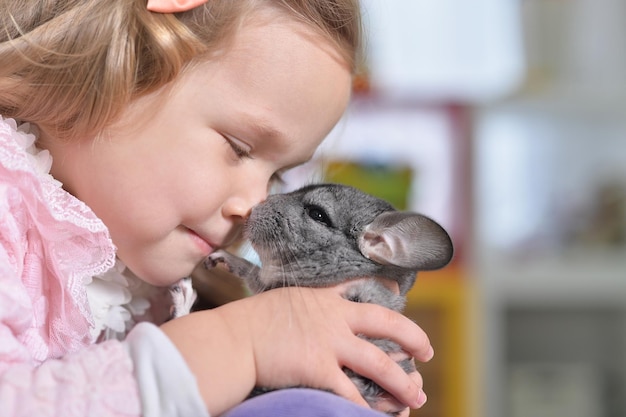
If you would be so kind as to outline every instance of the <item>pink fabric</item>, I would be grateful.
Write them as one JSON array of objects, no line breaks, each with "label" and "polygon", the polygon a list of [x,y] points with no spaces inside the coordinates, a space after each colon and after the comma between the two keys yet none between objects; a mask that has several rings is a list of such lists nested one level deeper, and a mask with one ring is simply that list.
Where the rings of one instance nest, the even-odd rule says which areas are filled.
[{"label": "pink fabric", "polygon": [[130,358],[121,343],[114,341],[94,345],[90,331],[93,324],[84,285],[90,277],[104,272],[115,264],[115,248],[104,225],[87,206],[63,190],[60,183],[46,173],[46,155],[29,152],[35,136],[20,131],[13,120],[0,118],[0,415],[46,416],[51,415],[75,416],[94,415],[138,415],[140,411],[139,396]]}]

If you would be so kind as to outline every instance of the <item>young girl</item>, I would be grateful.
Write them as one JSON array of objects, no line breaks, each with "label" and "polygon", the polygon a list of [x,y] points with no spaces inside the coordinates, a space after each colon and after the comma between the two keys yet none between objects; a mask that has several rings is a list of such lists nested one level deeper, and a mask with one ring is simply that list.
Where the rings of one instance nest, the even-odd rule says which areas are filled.
[{"label": "young girl", "polygon": [[[356,0],[148,0],[9,0],[4,0],[0,24],[0,401],[0,415],[19,416],[170,416],[228,415],[233,416],[374,416],[341,368],[346,366],[382,385],[393,397],[376,407],[388,412],[420,407],[425,401],[420,374],[406,375],[395,362],[356,334],[395,339],[416,360],[428,361],[433,353],[426,335],[407,318],[378,306],[354,303],[341,299],[341,288],[275,290],[165,322],[172,304],[163,290],[176,285],[183,300],[189,295],[179,281],[212,251],[232,244],[252,206],[265,198],[269,186],[284,170],[307,161],[344,111],[350,96],[351,74],[359,41],[359,10]],[[336,395],[316,390],[286,389],[244,401],[254,385],[269,387],[308,386],[333,391]]]}]

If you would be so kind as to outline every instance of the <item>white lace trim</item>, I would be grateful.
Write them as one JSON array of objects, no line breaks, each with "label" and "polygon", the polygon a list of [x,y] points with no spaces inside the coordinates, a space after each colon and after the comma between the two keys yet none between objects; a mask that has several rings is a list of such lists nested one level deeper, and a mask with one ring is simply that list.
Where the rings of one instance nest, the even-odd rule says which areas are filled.
[{"label": "white lace trim", "polygon": [[[125,275],[126,269],[125,265],[115,257],[115,247],[111,241],[111,252],[106,254],[94,264],[86,266],[84,271],[76,271],[72,279],[80,278],[83,282],[86,293],[71,293],[72,297],[82,306],[87,304],[81,302],[86,296],[90,311],[81,311],[85,317],[92,317],[94,326],[90,329],[93,340],[99,339],[123,338],[136,322],[135,318],[144,315],[150,307],[150,302],[144,294],[148,294],[153,287],[130,274]],[[41,180],[46,199],[51,204],[50,211],[54,218],[61,221],[66,221],[95,233],[108,233],[106,227],[82,201],[72,197],[62,189],[62,184],[51,176],[52,157],[48,151],[38,149],[35,144],[37,132],[36,127],[28,123],[18,125],[14,119],[4,119],[0,114],[0,120],[13,131],[16,144],[25,151],[25,158],[2,158],[9,168],[34,172]],[[4,126],[0,122],[0,129]]]},{"label": "white lace trim", "polygon": [[[4,119],[0,114],[0,131],[8,129],[8,133],[15,142],[13,146],[17,145],[27,153],[18,155],[1,155],[4,163],[9,169],[31,172],[37,175],[41,180],[42,186],[47,200],[50,204],[50,214],[59,221],[66,221],[95,233],[102,233],[108,230],[99,218],[93,216],[93,212],[80,200],[72,196],[62,189],[62,184],[49,174],[52,163],[52,157],[47,150],[39,150],[35,145],[37,131],[35,126],[28,123],[23,123],[18,126],[14,119]],[[101,271],[95,273],[103,272],[113,266],[112,260],[105,268],[100,267]],[[24,158],[20,157],[25,154]]]},{"label": "white lace trim", "polygon": [[136,317],[144,316],[150,307],[150,300],[142,294],[148,294],[153,287],[130,274],[126,275],[126,267],[118,258],[114,267],[103,274],[93,277],[91,281],[87,283],[86,288],[95,326],[91,331],[92,337],[103,340],[114,339],[123,339],[127,333],[136,323]]}]

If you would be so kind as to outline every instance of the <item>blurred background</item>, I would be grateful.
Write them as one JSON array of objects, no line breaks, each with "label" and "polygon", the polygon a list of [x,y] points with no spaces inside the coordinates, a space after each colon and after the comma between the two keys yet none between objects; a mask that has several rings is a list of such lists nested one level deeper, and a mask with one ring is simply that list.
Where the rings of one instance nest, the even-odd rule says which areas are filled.
[{"label": "blurred background", "polygon": [[453,263],[443,270],[421,274],[409,297],[408,314],[428,331],[437,354],[431,363],[422,366],[429,403],[411,415],[429,417],[626,417],[626,0],[363,0],[365,22],[368,32],[367,56],[355,85],[354,99],[345,117],[331,135],[314,164],[290,174],[294,186],[317,175],[333,181],[349,183],[386,198],[399,207],[422,212],[441,222],[450,232],[457,248]]}]

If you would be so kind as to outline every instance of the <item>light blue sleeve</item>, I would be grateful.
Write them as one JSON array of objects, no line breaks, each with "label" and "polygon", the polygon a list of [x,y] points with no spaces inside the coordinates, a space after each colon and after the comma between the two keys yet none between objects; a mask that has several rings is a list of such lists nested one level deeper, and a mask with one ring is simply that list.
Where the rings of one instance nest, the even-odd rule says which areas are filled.
[{"label": "light blue sleeve", "polygon": [[210,417],[200,394],[195,378],[180,353],[169,339],[157,326],[144,322],[136,325],[127,336],[124,343],[134,363],[134,370],[138,383],[143,409],[143,417]]}]

